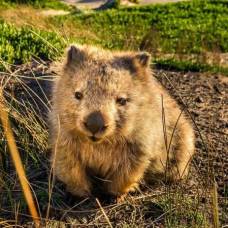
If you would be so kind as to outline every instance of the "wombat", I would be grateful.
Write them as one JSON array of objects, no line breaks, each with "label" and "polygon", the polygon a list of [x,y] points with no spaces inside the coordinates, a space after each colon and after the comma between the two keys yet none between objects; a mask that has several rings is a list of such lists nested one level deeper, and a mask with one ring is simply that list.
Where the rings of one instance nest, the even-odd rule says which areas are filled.
[{"label": "wombat", "polygon": [[90,46],[71,45],[68,50],[53,88],[53,106],[50,116],[50,139],[52,147],[52,161],[54,173],[67,186],[67,190],[74,195],[82,197],[90,196],[96,186],[92,185],[95,177],[101,181],[99,185],[107,193],[118,196],[135,190],[142,179],[149,181],[155,179],[165,178],[172,181],[182,180],[188,174],[189,164],[194,153],[194,132],[190,122],[174,100],[153,76],[149,65],[151,56],[145,52],[113,52]]}]

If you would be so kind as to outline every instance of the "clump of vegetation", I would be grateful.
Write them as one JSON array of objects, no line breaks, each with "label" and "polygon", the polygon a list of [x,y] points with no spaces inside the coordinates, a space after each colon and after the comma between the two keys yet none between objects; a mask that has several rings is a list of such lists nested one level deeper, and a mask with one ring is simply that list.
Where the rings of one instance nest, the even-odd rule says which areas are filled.
[{"label": "clump of vegetation", "polygon": [[13,26],[2,21],[0,21],[1,38],[0,41],[0,56],[1,60],[0,67],[2,69],[5,61],[8,64],[20,64],[28,62],[32,58],[30,57],[40,58],[44,60],[51,60],[55,59],[59,55],[60,55],[63,49],[64,44],[62,39],[56,34],[51,32],[47,32],[33,29],[29,27],[23,27],[18,29]]}]

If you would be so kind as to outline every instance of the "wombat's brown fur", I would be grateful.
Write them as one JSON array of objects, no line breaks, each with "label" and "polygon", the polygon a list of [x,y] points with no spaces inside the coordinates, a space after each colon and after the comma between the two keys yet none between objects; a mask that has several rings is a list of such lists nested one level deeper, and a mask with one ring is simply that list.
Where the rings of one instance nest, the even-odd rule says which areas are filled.
[{"label": "wombat's brown fur", "polygon": [[92,180],[96,177],[103,180],[102,188],[108,193],[119,195],[133,190],[144,176],[148,181],[152,178],[160,178],[162,174],[172,180],[179,180],[187,175],[190,161],[194,153],[194,137],[193,128],[176,103],[153,77],[149,66],[150,56],[146,53],[111,52],[87,46],[76,46],[72,45],[69,49],[61,72],[55,83],[53,94],[53,109],[50,115],[51,124],[50,128],[52,148],[52,161],[55,175],[64,182],[71,193],[78,196],[89,196],[92,190]]}]

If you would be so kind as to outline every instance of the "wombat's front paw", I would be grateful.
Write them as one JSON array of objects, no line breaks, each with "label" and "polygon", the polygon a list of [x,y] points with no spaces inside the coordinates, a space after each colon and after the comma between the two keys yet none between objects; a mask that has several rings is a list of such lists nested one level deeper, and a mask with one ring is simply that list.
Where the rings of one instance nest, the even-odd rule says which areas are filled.
[{"label": "wombat's front paw", "polygon": [[89,189],[87,189],[79,187],[71,187],[67,186],[67,191],[71,193],[72,195],[85,198],[90,197],[91,197],[91,193]]},{"label": "wombat's front paw", "polygon": [[138,190],[139,188],[139,184],[137,183],[132,183],[132,184],[126,187],[123,192],[126,193],[130,192],[134,192]]},{"label": "wombat's front paw", "polygon": [[[139,185],[136,181],[135,183],[132,183],[126,186],[122,186],[122,187],[117,189],[115,188],[110,188],[109,192],[113,195],[117,196],[117,199],[123,199],[124,199],[126,195],[130,192],[134,192],[138,190],[139,189]],[[118,200],[116,200],[118,201],[120,200]]]}]

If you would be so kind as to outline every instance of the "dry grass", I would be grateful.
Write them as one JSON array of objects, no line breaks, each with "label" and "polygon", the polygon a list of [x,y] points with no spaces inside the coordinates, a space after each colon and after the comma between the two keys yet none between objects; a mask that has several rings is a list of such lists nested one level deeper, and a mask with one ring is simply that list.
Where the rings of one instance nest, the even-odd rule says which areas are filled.
[{"label": "dry grass", "polygon": [[214,228],[218,228],[220,227],[219,222],[219,216],[218,201],[217,183],[214,181],[213,185],[212,194],[212,198],[213,214],[213,220]]},{"label": "dry grass", "polygon": [[[45,95],[44,83],[53,81],[53,75],[49,75],[48,68],[41,64],[37,68],[44,67],[44,76],[39,77],[35,77],[36,73],[30,68],[9,73],[4,73],[5,77],[2,83],[5,89],[4,93],[15,133],[19,150],[23,157],[23,162],[38,203],[43,227],[66,227],[70,225],[75,225],[106,227],[154,227],[166,225],[168,227],[179,227],[183,226],[198,227],[207,226],[211,223],[209,219],[210,211],[210,201],[206,204],[201,204],[202,198],[211,198],[209,189],[201,189],[200,183],[196,182],[192,185],[187,182],[182,185],[172,186],[167,186],[162,183],[158,186],[147,186],[142,183],[142,190],[136,194],[127,196],[124,201],[117,203],[111,199],[111,203],[105,199],[101,201],[86,199],[82,200],[74,199],[69,194],[70,200],[66,199],[64,188],[61,183],[55,181],[49,168],[46,153],[48,149],[47,140],[47,128],[44,117],[38,113],[42,110],[46,114],[49,109],[49,98]],[[15,179],[15,172],[9,175],[11,168],[4,167],[3,179],[4,183],[3,189],[8,189],[8,197],[12,200],[2,201],[1,213],[4,214],[4,218],[3,223],[16,224],[21,225],[23,221],[29,224],[30,218],[26,212],[26,208],[22,206],[21,192]],[[195,171],[191,171],[195,181],[202,179]],[[2,149],[7,148],[2,145]],[[9,158],[4,158],[9,162]],[[12,220],[8,222],[7,219]]]},{"label": "dry grass", "polygon": [[34,221],[36,227],[38,227],[40,223],[39,218],[33,198],[30,188],[29,183],[26,176],[18,150],[15,141],[13,133],[10,124],[8,116],[8,111],[5,106],[4,103],[3,93],[1,89],[0,90],[0,117],[4,131],[4,132],[12,158],[22,187],[26,201],[28,205],[31,215]]},{"label": "dry grass", "polygon": [[4,20],[14,24],[18,26],[26,25],[30,25],[41,28],[47,28],[48,26],[47,18],[46,16],[42,14],[40,9],[34,9],[33,7],[29,6],[25,6],[21,5],[23,6],[17,6],[16,8],[0,9],[0,17],[4,18]]}]

